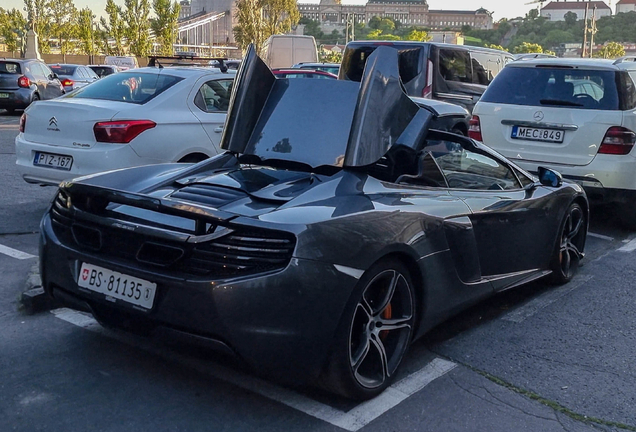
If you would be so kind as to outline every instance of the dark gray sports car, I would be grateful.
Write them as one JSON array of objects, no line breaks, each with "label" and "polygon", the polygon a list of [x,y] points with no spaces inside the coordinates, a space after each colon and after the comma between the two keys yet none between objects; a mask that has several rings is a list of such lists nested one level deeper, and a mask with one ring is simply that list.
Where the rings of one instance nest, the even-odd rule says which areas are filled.
[{"label": "dark gray sports car", "polygon": [[555,171],[539,169],[539,180],[476,141],[428,128],[434,113],[416,105],[402,92],[395,49],[380,47],[369,57],[362,81],[276,79],[264,63],[250,49],[237,75],[222,142],[226,152],[200,163],[152,165],[98,174],[63,183],[41,226],[41,274],[46,292],[70,307],[91,312],[101,324],[139,333],[181,337],[238,356],[259,371],[291,381],[317,383],[344,396],[362,399],[375,396],[390,384],[410,343],[447,317],[492,294],[546,276],[561,284],[571,279],[583,254],[587,231],[588,202],[580,186],[564,183]]}]

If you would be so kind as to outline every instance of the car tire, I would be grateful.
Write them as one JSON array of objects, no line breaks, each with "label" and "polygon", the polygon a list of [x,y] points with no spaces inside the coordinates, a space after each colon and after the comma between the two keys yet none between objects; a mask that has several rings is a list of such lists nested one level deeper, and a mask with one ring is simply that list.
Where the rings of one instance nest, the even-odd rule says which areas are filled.
[{"label": "car tire", "polygon": [[583,255],[582,251],[585,244],[587,232],[587,222],[585,212],[578,203],[571,203],[560,226],[554,252],[551,261],[551,281],[555,284],[560,285],[568,282],[573,278],[577,271],[579,262]]},{"label": "car tire", "polygon": [[321,381],[321,385],[328,390],[351,399],[364,400],[375,397],[390,385],[411,342],[416,321],[415,292],[409,272],[405,265],[395,259],[386,259],[378,262],[365,272],[359,281],[343,314],[334,342],[332,353]]}]

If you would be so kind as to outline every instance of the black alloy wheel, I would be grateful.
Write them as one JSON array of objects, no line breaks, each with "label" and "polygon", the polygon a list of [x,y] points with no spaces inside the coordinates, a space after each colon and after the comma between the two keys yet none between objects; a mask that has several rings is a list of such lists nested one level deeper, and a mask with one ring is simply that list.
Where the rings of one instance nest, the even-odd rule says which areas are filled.
[{"label": "black alloy wheel", "polygon": [[329,366],[328,389],[353,399],[369,399],[379,394],[390,385],[403,358],[411,342],[415,319],[415,297],[412,283],[408,270],[401,262],[391,259],[376,264],[367,271],[360,280],[353,299],[349,304],[340,327],[334,352]]},{"label": "black alloy wheel", "polygon": [[578,203],[572,203],[568,209],[560,228],[557,246],[552,261],[552,281],[557,284],[563,284],[571,280],[574,276],[578,268],[579,262],[584,256],[583,251],[587,233],[587,222],[585,212]]}]

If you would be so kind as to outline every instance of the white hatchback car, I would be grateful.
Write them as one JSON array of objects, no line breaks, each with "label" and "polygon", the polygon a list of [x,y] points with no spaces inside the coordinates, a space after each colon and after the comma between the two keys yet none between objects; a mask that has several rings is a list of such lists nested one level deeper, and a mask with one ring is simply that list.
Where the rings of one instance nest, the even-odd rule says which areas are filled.
[{"label": "white hatchback car", "polygon": [[21,118],[20,131],[15,140],[18,171],[26,182],[44,184],[58,184],[62,181],[97,172],[147,164],[169,162],[197,162],[220,153],[219,143],[226,117],[235,71],[222,72],[200,67],[156,67],[131,70],[105,77],[88,86],[54,100],[40,102],[29,107]]},{"label": "white hatchback car", "polygon": [[626,226],[636,229],[636,152],[633,148],[636,141],[636,63],[634,58],[624,58],[616,60],[542,58],[510,62],[491,83],[474,109],[468,136],[483,142],[530,172],[537,172],[538,166],[544,166],[560,172],[564,177],[577,182],[584,187],[591,201],[616,203],[620,205],[619,213]]}]

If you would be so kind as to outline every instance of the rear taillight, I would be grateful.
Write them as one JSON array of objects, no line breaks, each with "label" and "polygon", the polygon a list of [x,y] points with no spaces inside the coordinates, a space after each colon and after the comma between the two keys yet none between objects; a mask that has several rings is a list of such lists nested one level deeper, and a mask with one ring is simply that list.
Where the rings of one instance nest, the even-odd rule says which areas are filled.
[{"label": "rear taillight", "polygon": [[18,78],[18,86],[24,88],[29,88],[31,85],[31,83],[28,77],[24,76],[22,76]]},{"label": "rear taillight", "polygon": [[128,121],[113,121],[96,123],[94,127],[94,134],[97,142],[114,143],[128,143],[131,141],[144,131],[155,127],[156,123],[149,120],[130,120]]},{"label": "rear taillight", "polygon": [[428,60],[427,64],[426,79],[426,85],[423,90],[422,93],[422,97],[425,98],[432,98],[432,96],[433,90],[432,92],[433,84],[433,64],[431,60]]},{"label": "rear taillight", "polygon": [[74,84],[74,81],[69,79],[63,79],[61,82],[62,85],[66,87],[75,85]]},{"label": "rear taillight", "polygon": [[474,114],[469,122],[468,136],[473,139],[479,141],[483,141],[482,138],[481,128],[480,124],[480,120],[478,116],[475,115]]},{"label": "rear taillight", "polygon": [[22,134],[23,133],[25,132],[26,120],[27,118],[26,113],[23,113],[20,119],[19,130]]},{"label": "rear taillight", "polygon": [[599,149],[598,153],[603,154],[625,155],[630,153],[636,141],[636,134],[632,131],[623,127],[614,126],[609,128],[606,133]]}]

